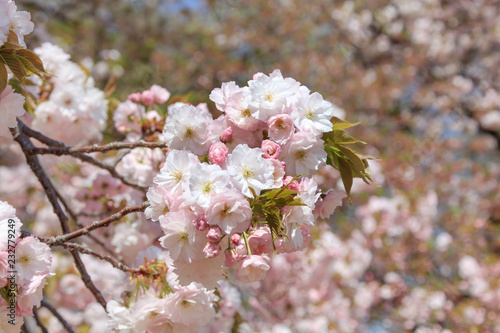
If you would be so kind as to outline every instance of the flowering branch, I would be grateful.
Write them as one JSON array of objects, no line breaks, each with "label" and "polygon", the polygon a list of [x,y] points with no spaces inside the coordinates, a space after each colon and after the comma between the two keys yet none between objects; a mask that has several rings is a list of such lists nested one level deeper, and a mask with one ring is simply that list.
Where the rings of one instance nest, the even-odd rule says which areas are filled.
[{"label": "flowering branch", "polygon": [[58,312],[53,306],[46,301],[44,300],[41,301],[41,306],[42,306],[49,310],[61,323],[66,330],[71,333],[74,333],[73,329],[71,327],[67,322]]},{"label": "flowering branch", "polygon": [[[52,207],[60,222],[64,234],[70,233],[70,229],[68,223],[68,218],[59,204],[57,195],[54,187],[50,180],[46,175],[39,162],[37,157],[30,154],[28,150],[34,146],[25,136],[22,130],[24,124],[18,119],[18,129],[12,128],[11,132],[15,141],[19,143],[24,153],[27,162],[31,169],[38,179],[44,190]],[[87,287],[93,294],[98,302],[106,309],[106,302],[99,290],[95,286],[91,280],[78,253],[76,252],[71,252],[77,268],[81,275],[81,279]]]}]

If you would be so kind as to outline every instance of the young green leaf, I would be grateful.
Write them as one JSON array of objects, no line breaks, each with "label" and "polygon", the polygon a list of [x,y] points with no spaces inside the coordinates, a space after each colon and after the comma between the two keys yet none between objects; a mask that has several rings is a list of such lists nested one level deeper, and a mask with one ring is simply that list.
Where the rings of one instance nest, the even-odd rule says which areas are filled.
[{"label": "young green leaf", "polygon": [[0,62],[0,94],[3,92],[7,85],[8,79],[7,71],[5,66],[4,64]]}]

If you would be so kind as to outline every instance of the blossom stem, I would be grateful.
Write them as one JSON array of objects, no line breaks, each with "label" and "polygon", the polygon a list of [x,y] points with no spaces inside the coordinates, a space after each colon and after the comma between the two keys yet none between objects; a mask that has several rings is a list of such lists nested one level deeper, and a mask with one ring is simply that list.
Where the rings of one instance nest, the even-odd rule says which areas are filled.
[{"label": "blossom stem", "polygon": [[247,252],[248,255],[252,255],[252,254],[249,244],[246,232],[242,232],[243,236],[244,239]]}]

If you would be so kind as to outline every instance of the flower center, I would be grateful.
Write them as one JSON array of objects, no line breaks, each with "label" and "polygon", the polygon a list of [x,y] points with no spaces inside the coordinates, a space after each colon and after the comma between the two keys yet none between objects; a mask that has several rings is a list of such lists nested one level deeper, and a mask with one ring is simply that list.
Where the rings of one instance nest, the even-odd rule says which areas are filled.
[{"label": "flower center", "polygon": [[209,194],[212,189],[214,185],[209,181],[208,181],[203,185],[202,190],[202,192],[207,195]]},{"label": "flower center", "polygon": [[241,116],[244,117],[250,117],[251,115],[250,111],[249,109],[245,109],[241,111]]},{"label": "flower center", "polygon": [[185,133],[184,138],[189,139],[193,137],[194,136],[194,132],[191,128],[187,128]]},{"label": "flower center", "polygon": [[307,156],[305,150],[300,150],[295,153],[295,157],[299,160],[303,160],[307,158]]},{"label": "flower center", "polygon": [[269,102],[272,102],[274,100],[275,96],[276,95],[272,92],[268,92],[265,97],[265,100]]},{"label": "flower center", "polygon": [[21,265],[21,266],[25,268],[30,265],[31,260],[29,256],[25,255],[21,257],[18,261]]},{"label": "flower center", "polygon": [[192,303],[186,300],[182,300],[184,301],[181,301],[181,306],[185,308],[190,307],[191,304]]},{"label": "flower center", "polygon": [[224,209],[223,210],[222,209],[220,213],[221,217],[225,217],[231,214],[229,211],[230,209],[229,207],[225,205]]},{"label": "flower center", "polygon": [[242,170],[242,174],[245,179],[247,179],[253,177],[253,173],[254,174],[252,170],[245,166]]},{"label": "flower center", "polygon": [[309,108],[308,110],[307,108],[306,115],[305,114],[306,118],[311,120],[314,119],[315,115],[314,116],[313,110],[312,112]]},{"label": "flower center", "polygon": [[184,232],[180,232],[182,233],[179,233],[178,238],[178,242],[180,242],[184,244],[188,243],[188,235],[189,237],[188,233]]},{"label": "flower center", "polygon": [[172,177],[174,178],[174,182],[177,183],[179,183],[182,179],[182,171],[178,170],[177,170],[172,173]]},{"label": "flower center", "polygon": [[285,129],[284,122],[282,119],[278,119],[276,122],[276,127],[280,130],[281,130]]}]

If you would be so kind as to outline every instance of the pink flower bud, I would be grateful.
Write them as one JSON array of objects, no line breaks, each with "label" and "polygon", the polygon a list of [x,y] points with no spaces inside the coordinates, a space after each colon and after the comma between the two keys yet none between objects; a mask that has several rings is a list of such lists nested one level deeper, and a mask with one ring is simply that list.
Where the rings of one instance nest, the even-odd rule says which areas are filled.
[{"label": "pink flower bud", "polygon": [[230,142],[232,140],[233,136],[233,131],[231,127],[227,127],[223,132],[220,137],[220,140],[224,143]]},{"label": "pink flower bud", "polygon": [[237,251],[232,250],[230,251],[226,251],[225,254],[225,263],[224,265],[228,268],[233,267],[236,263],[238,260],[238,256],[236,252]]},{"label": "pink flower bud", "polygon": [[162,87],[157,85],[154,85],[148,90],[152,92],[154,97],[154,101],[159,104],[161,104],[165,103],[169,99],[171,94],[170,93],[168,90]]},{"label": "pink flower bud", "polygon": [[204,231],[208,226],[208,223],[205,217],[205,215],[199,215],[193,222],[194,226],[195,224],[196,229],[200,231]]},{"label": "pink flower bud", "polygon": [[220,253],[220,246],[216,243],[211,242],[207,242],[207,243],[203,250],[203,255],[204,253],[205,258],[213,258],[219,255]]},{"label": "pink flower bud", "polygon": [[144,105],[149,106],[153,105],[155,101],[154,95],[152,91],[147,90],[143,92],[142,93],[141,100]]},{"label": "pink flower bud", "polygon": [[206,238],[210,241],[215,242],[219,241],[222,236],[222,232],[220,228],[217,226],[213,227],[210,227],[210,228],[206,236]]},{"label": "pink flower bud", "polygon": [[263,152],[263,157],[267,159],[276,159],[280,156],[281,152],[281,146],[274,142],[270,140],[264,140],[262,143],[261,148]]},{"label": "pink flower bud", "polygon": [[281,164],[284,170],[286,170],[286,163],[284,161],[280,161]]},{"label": "pink flower bud", "polygon": [[224,164],[228,155],[228,149],[225,145],[225,144],[220,142],[216,142],[210,147],[208,156],[211,163],[214,164],[220,165],[220,166]]},{"label": "pink flower bud", "polygon": [[[299,191],[299,182],[298,184],[297,180],[294,180],[287,188],[292,190]],[[285,185],[289,183],[289,182],[294,178],[290,176],[286,176],[283,180],[283,184]]]},{"label": "pink flower bud", "polygon": [[231,244],[235,246],[238,246],[239,245],[241,236],[238,234],[233,234],[231,237]]},{"label": "pink flower bud", "polygon": [[141,101],[142,95],[140,92],[135,92],[137,93],[133,93],[128,96],[128,98],[131,102],[135,103],[139,103]]}]

